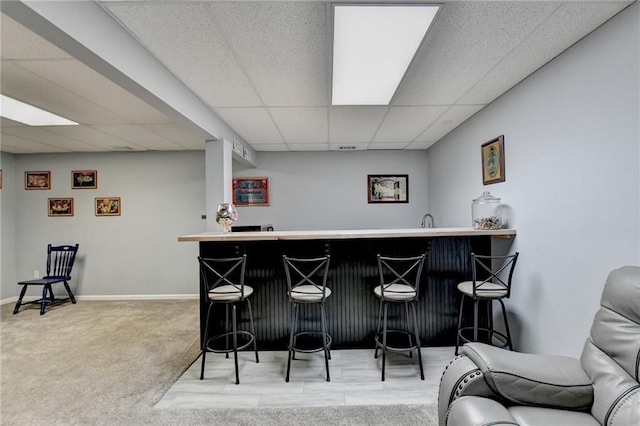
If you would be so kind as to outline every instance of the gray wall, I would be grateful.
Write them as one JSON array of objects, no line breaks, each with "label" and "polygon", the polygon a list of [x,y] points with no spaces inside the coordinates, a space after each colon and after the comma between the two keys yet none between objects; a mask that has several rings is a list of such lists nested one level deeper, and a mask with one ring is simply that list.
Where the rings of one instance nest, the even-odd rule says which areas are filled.
[{"label": "gray wall", "polygon": [[[176,236],[200,230],[203,222],[200,217],[204,210],[204,152],[157,153],[99,153],[93,154],[3,155],[3,163],[13,156],[14,167],[12,180],[7,176],[2,189],[2,230],[14,228],[15,238],[2,232],[2,299],[18,294],[16,279],[29,279],[36,268],[44,274],[47,244],[80,243],[80,248],[72,284],[78,295],[148,295],[197,294],[197,245],[178,243]],[[94,197],[119,196],[122,202],[122,215],[113,217],[96,217],[93,208]],[[24,190],[23,175],[28,170],[51,170],[52,190]],[[48,197],[74,197],[75,215],[71,217],[47,217],[47,201]],[[98,189],[71,190],[71,170],[92,169],[98,170]],[[15,251],[15,258],[5,257],[5,253]],[[4,272],[14,267],[14,272]],[[6,199],[12,193],[11,201]]]},{"label": "gray wall", "polygon": [[[516,326],[517,346],[519,350],[576,355],[580,352],[598,304],[605,278],[610,270],[626,264],[640,264],[639,75],[640,5],[636,3],[523,82],[428,150],[429,204],[444,226],[464,226],[470,224],[470,202],[486,189],[502,199],[511,209],[510,226],[516,228],[518,233],[511,249],[522,252],[515,275],[515,285],[511,300],[507,302]],[[506,182],[483,187],[481,176],[480,144],[501,134],[505,136],[506,166]]]},{"label": "gray wall", "polygon": [[[427,184],[426,151],[368,151],[364,152],[296,152],[286,153],[260,152],[258,156],[258,169],[234,170],[234,177],[266,176],[270,178],[270,206],[252,206],[238,207],[239,219],[237,225],[272,224],[279,230],[359,229],[376,228],[396,228],[419,227],[421,219],[427,208]],[[367,204],[367,174],[409,174],[409,203]]]},{"label": "gray wall", "polygon": [[[72,285],[80,296],[164,295],[197,293],[197,243],[177,243],[177,236],[205,231],[205,221],[200,218],[205,211],[205,152],[195,152],[67,154],[41,155],[3,155],[4,185],[0,193],[2,212],[2,272],[1,299],[7,299],[18,295],[16,280],[32,278],[34,268],[44,272],[47,243],[80,242],[80,253]],[[267,207],[239,207],[240,224],[272,223],[277,229],[340,229],[417,227],[426,205],[426,151],[390,152],[333,153],[261,153],[261,169],[243,170],[238,163],[234,163],[235,176],[268,176],[271,180],[271,205]],[[366,199],[366,177],[368,173],[390,174],[401,173],[410,175],[409,204],[368,205]],[[29,170],[50,170],[52,177],[52,189],[45,191],[24,191],[23,174]],[[119,196],[122,201],[122,217],[96,217],[93,208],[94,197]],[[70,171],[81,169],[98,169],[98,190],[71,190]],[[47,217],[46,205],[48,197],[74,197],[76,214],[72,217]]]},{"label": "gray wall", "polygon": [[[0,154],[0,169],[3,173],[2,181],[2,188],[0,191],[0,277],[2,285],[0,285],[0,300],[8,296],[13,296],[15,292],[16,273],[15,264],[16,260],[15,243],[16,239],[15,224],[17,208],[17,185],[15,181],[15,156],[8,154]],[[10,287],[4,283],[13,283],[14,285]]]}]

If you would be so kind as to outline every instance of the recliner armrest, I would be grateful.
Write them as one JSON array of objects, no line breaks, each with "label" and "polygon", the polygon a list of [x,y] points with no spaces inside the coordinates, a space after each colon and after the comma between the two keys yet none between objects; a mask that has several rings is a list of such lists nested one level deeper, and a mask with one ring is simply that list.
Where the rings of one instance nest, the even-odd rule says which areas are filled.
[{"label": "recliner armrest", "polygon": [[463,353],[475,363],[482,373],[487,383],[494,392],[513,403],[531,405],[580,410],[589,408],[593,402],[593,387],[590,379],[581,367],[579,360],[570,357],[528,354],[509,351],[481,343],[468,343],[463,348]]},{"label": "recliner armrest", "polygon": [[464,396],[471,396],[494,397],[494,392],[490,389],[478,367],[467,357],[460,355],[453,360],[445,369],[442,375],[439,388],[438,403],[438,414],[440,425],[444,426],[449,408],[450,404],[455,400]]},{"label": "recliner armrest", "polygon": [[495,426],[518,426],[517,422],[505,407],[499,403],[491,399],[474,396],[464,396],[452,402],[448,411],[446,421],[446,426],[484,426],[488,425]]}]

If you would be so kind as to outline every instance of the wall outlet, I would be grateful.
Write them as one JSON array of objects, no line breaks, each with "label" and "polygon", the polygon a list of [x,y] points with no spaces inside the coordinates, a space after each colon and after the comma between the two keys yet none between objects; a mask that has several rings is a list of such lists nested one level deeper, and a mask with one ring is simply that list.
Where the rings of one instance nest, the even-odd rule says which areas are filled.
[{"label": "wall outlet", "polygon": [[34,270],[33,276],[35,277],[33,278],[40,278],[40,274],[39,270]]}]

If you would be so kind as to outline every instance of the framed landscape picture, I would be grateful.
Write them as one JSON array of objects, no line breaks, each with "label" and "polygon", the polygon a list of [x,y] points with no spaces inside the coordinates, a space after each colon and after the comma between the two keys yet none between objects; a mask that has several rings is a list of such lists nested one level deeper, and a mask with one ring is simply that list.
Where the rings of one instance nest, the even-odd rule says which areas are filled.
[{"label": "framed landscape picture", "polygon": [[367,191],[368,203],[409,203],[409,180],[408,175],[367,175]]},{"label": "framed landscape picture", "polygon": [[95,216],[121,216],[121,201],[120,197],[102,197],[100,198],[95,198]]},{"label": "framed landscape picture", "polygon": [[51,187],[50,171],[25,171],[25,189],[30,190],[49,190]]},{"label": "framed landscape picture", "polygon": [[97,170],[79,170],[71,172],[71,179],[72,181],[71,185],[72,189],[97,189]]},{"label": "framed landscape picture", "polygon": [[48,216],[74,216],[74,198],[48,198]]}]

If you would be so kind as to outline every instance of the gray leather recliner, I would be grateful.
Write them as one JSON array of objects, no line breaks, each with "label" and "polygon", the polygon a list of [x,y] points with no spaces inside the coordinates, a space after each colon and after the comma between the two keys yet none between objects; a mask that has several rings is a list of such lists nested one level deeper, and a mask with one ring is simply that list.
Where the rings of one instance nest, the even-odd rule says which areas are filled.
[{"label": "gray leather recliner", "polygon": [[585,344],[580,359],[558,356],[537,355],[513,352],[480,343],[468,343],[463,348],[463,354],[452,361],[443,374],[439,392],[439,422],[441,426],[481,425],[560,426],[640,426],[640,266],[627,266],[610,272],[601,299],[601,306],[594,319],[590,335]]}]

